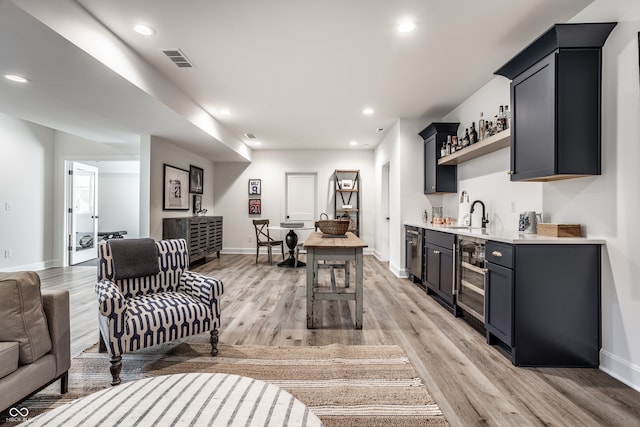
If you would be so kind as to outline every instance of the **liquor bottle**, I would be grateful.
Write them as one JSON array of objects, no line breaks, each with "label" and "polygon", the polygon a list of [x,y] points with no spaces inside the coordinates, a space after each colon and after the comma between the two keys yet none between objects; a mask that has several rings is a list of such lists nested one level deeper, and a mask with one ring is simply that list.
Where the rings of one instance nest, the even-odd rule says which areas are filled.
[{"label": "liquor bottle", "polygon": [[481,111],[480,115],[480,119],[478,125],[478,140],[480,141],[484,139],[485,137],[485,121],[483,117],[483,113]]},{"label": "liquor bottle", "polygon": [[458,139],[457,135],[453,135],[452,137],[451,154],[458,150]]},{"label": "liquor bottle", "polygon": [[510,113],[508,105],[505,105],[504,107],[505,125],[505,129],[507,129],[511,127],[511,113]]},{"label": "liquor bottle", "polygon": [[440,156],[441,158],[446,156],[446,149],[447,145],[446,141],[443,141],[441,149]]},{"label": "liquor bottle", "polygon": [[475,122],[472,122],[472,124],[469,136],[469,143],[471,144],[475,144],[477,141],[478,143],[478,134],[475,127]]},{"label": "liquor bottle", "polygon": [[470,143],[469,129],[467,128],[465,128],[465,134],[462,142],[463,148],[468,146]]}]

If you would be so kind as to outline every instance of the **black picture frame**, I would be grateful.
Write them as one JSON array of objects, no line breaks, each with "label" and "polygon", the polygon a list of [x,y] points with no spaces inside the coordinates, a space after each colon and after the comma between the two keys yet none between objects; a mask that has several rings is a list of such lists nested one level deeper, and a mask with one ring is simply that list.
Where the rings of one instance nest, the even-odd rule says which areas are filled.
[{"label": "black picture frame", "polygon": [[189,174],[190,178],[189,183],[189,192],[195,194],[203,194],[203,169],[193,165],[190,165],[190,170]]},{"label": "black picture frame", "polygon": [[249,199],[248,202],[248,211],[249,215],[260,215],[261,213],[261,199]]},{"label": "black picture frame", "polygon": [[248,182],[248,194],[251,195],[261,195],[261,179],[249,179]]},{"label": "black picture frame", "polygon": [[188,190],[189,180],[189,171],[166,164],[164,164],[163,177],[163,210],[189,210],[189,194]]},{"label": "black picture frame", "polygon": [[194,215],[196,215],[201,211],[202,207],[202,195],[194,194],[193,197],[193,208],[192,208]]}]

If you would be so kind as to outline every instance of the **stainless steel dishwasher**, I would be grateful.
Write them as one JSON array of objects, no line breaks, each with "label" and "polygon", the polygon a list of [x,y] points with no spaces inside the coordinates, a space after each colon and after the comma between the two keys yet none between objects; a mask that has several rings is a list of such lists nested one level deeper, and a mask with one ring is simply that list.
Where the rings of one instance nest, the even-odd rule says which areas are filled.
[{"label": "stainless steel dishwasher", "polygon": [[406,256],[405,267],[410,279],[422,287],[422,252],[423,248],[422,229],[417,227],[409,226],[405,226],[405,244]]}]

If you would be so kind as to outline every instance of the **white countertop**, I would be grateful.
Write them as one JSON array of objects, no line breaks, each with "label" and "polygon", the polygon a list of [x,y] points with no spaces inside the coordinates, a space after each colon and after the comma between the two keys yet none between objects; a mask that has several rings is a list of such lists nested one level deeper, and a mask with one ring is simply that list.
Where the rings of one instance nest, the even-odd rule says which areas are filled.
[{"label": "white countertop", "polygon": [[517,231],[507,230],[500,230],[488,227],[487,229],[477,228],[462,227],[455,225],[434,225],[429,223],[415,222],[405,222],[405,225],[431,230],[440,231],[463,236],[467,236],[511,244],[606,244],[605,240],[601,238],[577,237],[553,237],[534,234],[525,234]]}]

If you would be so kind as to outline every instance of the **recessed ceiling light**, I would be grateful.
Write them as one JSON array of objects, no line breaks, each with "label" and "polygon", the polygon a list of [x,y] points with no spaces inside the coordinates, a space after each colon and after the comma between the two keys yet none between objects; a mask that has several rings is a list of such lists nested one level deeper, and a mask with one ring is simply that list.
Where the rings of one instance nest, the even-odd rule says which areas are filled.
[{"label": "recessed ceiling light", "polygon": [[356,146],[358,145],[357,141],[350,141],[349,145],[350,144],[352,146]]},{"label": "recessed ceiling light", "polygon": [[367,115],[371,115],[375,112],[374,111],[372,108],[366,108],[363,110],[363,114]]},{"label": "recessed ceiling light", "polygon": [[5,74],[4,77],[9,80],[15,82],[22,83],[26,83],[30,80],[22,76],[13,74]]},{"label": "recessed ceiling light", "polygon": [[135,31],[140,34],[146,36],[150,36],[155,34],[155,30],[151,27],[147,25],[142,24],[138,24],[133,27],[134,31]]},{"label": "recessed ceiling light", "polygon": [[397,30],[399,32],[403,33],[407,33],[412,31],[415,30],[416,26],[415,22],[411,21],[404,21],[398,25]]}]

